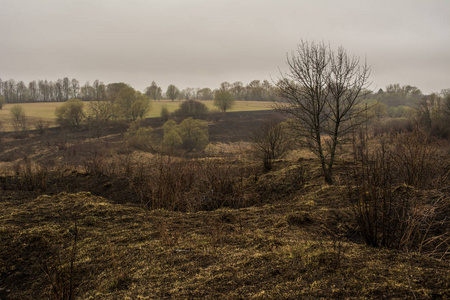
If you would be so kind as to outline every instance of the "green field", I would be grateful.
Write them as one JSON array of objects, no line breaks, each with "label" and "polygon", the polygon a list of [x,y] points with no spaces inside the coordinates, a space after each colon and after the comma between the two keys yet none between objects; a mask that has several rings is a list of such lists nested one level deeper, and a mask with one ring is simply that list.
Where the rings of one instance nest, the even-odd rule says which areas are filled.
[{"label": "green field", "polygon": [[[40,119],[53,125],[55,120],[55,109],[63,104],[65,102],[53,102],[49,103],[24,103],[18,104],[23,107],[30,124],[30,128],[33,128],[33,122]],[[246,111],[265,110],[271,108],[272,102],[256,101],[236,101],[235,106],[229,111]],[[152,101],[150,110],[146,117],[159,117],[163,106],[166,106],[170,113],[177,109],[181,101],[174,101],[162,100],[160,101]],[[15,104],[5,104],[0,111],[0,120],[3,124],[0,130],[7,131],[12,130],[9,110]],[[206,104],[209,109],[213,111],[218,109],[213,104],[213,100],[209,100],[205,101],[200,101]]]}]

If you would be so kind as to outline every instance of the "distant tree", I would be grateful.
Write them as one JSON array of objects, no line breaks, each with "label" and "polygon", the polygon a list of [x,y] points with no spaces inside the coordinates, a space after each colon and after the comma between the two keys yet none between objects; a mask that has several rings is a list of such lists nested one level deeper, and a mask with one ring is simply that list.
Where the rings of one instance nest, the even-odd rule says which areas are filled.
[{"label": "distant tree", "polygon": [[236,99],[241,100],[243,99],[245,88],[242,82],[238,81],[232,84],[232,86],[231,91],[234,95]]},{"label": "distant tree", "polygon": [[232,85],[230,83],[226,82],[222,82],[220,85],[220,86],[219,90],[224,91],[229,91],[231,89]]},{"label": "distant tree", "polygon": [[379,102],[377,101],[374,105],[370,105],[370,112],[373,113],[377,120],[378,121],[380,121],[381,118],[387,116],[388,113],[386,104],[381,102]]},{"label": "distant tree", "polygon": [[166,96],[173,101],[177,98],[180,93],[179,89],[174,85],[172,84],[170,85],[169,85],[166,92]]},{"label": "distant tree", "polygon": [[5,97],[1,95],[0,96],[0,109],[4,108],[3,107],[4,102],[5,104]]},{"label": "distant tree", "polygon": [[92,86],[93,96],[93,100],[98,101],[107,99],[106,98],[106,87],[103,82],[98,81],[100,80],[95,80]]},{"label": "distant tree", "polygon": [[182,102],[179,106],[179,107],[174,113],[175,116],[184,118],[191,117],[195,119],[205,119],[208,113],[208,107],[203,103],[198,101],[192,100]]},{"label": "distant tree", "polygon": [[181,91],[181,97],[186,100],[193,100],[191,99],[195,97],[195,90],[193,88],[189,88],[189,87]]},{"label": "distant tree", "polygon": [[21,131],[23,131],[27,129],[27,123],[25,111],[21,105],[14,105],[10,110],[10,115],[12,120],[12,124],[15,131],[23,130]]},{"label": "distant tree", "polygon": [[132,89],[128,84],[121,82],[117,83],[112,83],[107,85],[106,88],[106,94],[109,101],[115,102],[115,101],[119,94],[122,90],[131,88]]},{"label": "distant tree", "polygon": [[214,96],[212,90],[209,88],[204,88],[197,91],[197,99],[202,100],[212,100]]},{"label": "distant tree", "polygon": [[423,96],[422,92],[416,87],[408,85],[404,86],[400,86],[399,84],[391,84],[386,87],[386,92],[380,91],[374,95],[375,99],[386,104],[388,107],[405,106],[409,106],[411,107],[417,104],[417,102],[421,100]]},{"label": "distant tree", "polygon": [[36,81],[32,81],[28,83],[29,97],[29,102],[34,102],[38,101],[39,94],[38,91],[38,86]]},{"label": "distant tree", "polygon": [[155,81],[152,81],[151,86],[147,87],[145,90],[145,94],[152,100],[158,100],[162,98],[162,89],[156,85]]},{"label": "distant tree", "polygon": [[365,111],[365,107],[358,106],[362,100],[362,94],[368,83],[369,67],[365,64],[360,66],[358,57],[348,55],[346,51],[341,47],[335,52],[324,44],[317,44],[303,41],[298,45],[297,52],[287,58],[289,71],[281,75],[277,84],[278,90],[285,102],[278,102],[278,109],[289,116],[293,117],[292,128],[299,136],[298,141],[307,146],[319,158],[325,180],[328,184],[333,184],[333,169],[337,153],[338,147],[351,132],[362,123],[359,118]]},{"label": "distant tree", "polygon": [[63,91],[63,98],[66,102],[70,97],[70,83],[69,78],[65,77],[63,79],[62,89]]},{"label": "distant tree", "polygon": [[150,101],[147,96],[135,91],[133,88],[128,86],[121,89],[114,97],[114,104],[116,108],[117,115],[127,120],[135,120],[143,117],[147,113],[149,109]]},{"label": "distant tree", "polygon": [[220,90],[215,93],[214,100],[214,105],[219,108],[222,112],[226,112],[228,110],[233,106],[235,102],[235,98],[233,94],[231,92],[224,90]]},{"label": "distant tree", "polygon": [[83,109],[85,104],[79,99],[70,99],[62,105],[55,110],[55,114],[57,118],[57,122],[60,126],[75,127],[79,127],[85,116]]},{"label": "distant tree", "polygon": [[28,91],[27,87],[23,81],[19,81],[16,86],[16,95],[17,102],[27,102],[29,97],[28,96]]},{"label": "distant tree", "polygon": [[79,96],[80,85],[78,80],[74,79],[72,79],[71,82],[71,88],[70,97],[73,98],[78,98]]},{"label": "distant tree", "polygon": [[94,100],[94,90],[92,86],[91,86],[89,82],[86,82],[80,89],[80,96],[83,101],[90,101]]}]

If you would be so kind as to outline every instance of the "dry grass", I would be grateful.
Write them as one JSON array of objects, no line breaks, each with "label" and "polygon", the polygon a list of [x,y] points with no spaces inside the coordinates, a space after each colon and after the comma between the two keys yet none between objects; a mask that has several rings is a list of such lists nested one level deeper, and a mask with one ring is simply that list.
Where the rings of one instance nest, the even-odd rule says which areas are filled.
[{"label": "dry grass", "polygon": [[[40,196],[33,201],[19,205],[12,200],[1,202],[0,230],[1,234],[0,263],[3,281],[0,285],[0,297],[15,299],[45,298],[51,294],[51,284],[42,268],[45,264],[56,264],[55,270],[67,270],[71,247],[71,232],[75,222],[78,227],[78,244],[73,277],[76,298],[115,299],[121,298],[164,299],[172,298],[181,299],[269,299],[336,298],[360,299],[367,298],[414,298],[421,299],[445,297],[450,291],[450,272],[446,263],[424,257],[371,248],[344,241],[337,243],[333,235],[328,234],[326,228],[336,221],[335,213],[308,200],[314,194],[307,194],[292,203],[283,203],[234,210],[222,209],[212,212],[180,213],[161,210],[149,211],[133,206],[115,204],[87,193]],[[308,222],[297,222],[291,211],[308,211]]]},{"label": "dry grass", "polygon": [[[350,160],[336,164],[336,186],[324,185],[320,167],[315,158],[305,151],[294,151],[284,160],[276,161],[272,172],[262,173],[259,165],[249,160],[245,153],[249,143],[216,143],[207,149],[208,158],[178,158],[161,167],[153,154],[132,151],[126,148],[118,131],[96,140],[85,136],[87,132],[75,131],[70,133],[54,131],[20,140],[4,135],[0,147],[2,173],[10,167],[10,174],[0,173],[0,299],[55,299],[61,290],[72,285],[75,299],[331,299],[446,299],[450,293],[450,274],[448,256],[438,260],[428,255],[365,246],[358,232],[344,179],[355,162]],[[188,203],[202,195],[230,196],[227,180],[239,176],[237,193],[247,196],[246,207],[222,208],[211,211],[196,211],[200,206],[187,212],[168,211],[174,207],[151,210],[143,207],[138,191],[147,196],[159,186],[159,180],[172,178],[181,192],[178,199]],[[425,191],[422,196],[431,198],[448,192],[448,177],[443,177],[442,190]],[[222,190],[209,183],[221,180]],[[230,166],[236,167],[237,173],[230,172]],[[441,200],[449,207],[447,196]],[[449,165],[442,163],[448,174]]]}]

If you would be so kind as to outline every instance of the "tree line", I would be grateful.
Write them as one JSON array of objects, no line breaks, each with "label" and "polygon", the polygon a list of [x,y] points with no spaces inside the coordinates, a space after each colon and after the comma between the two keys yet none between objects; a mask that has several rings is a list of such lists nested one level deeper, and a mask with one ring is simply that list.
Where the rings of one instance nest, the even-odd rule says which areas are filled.
[{"label": "tree line", "polygon": [[[4,80],[0,79],[0,94],[6,103],[52,102],[60,102],[75,98],[85,101],[93,101],[106,100],[108,96],[108,92],[115,83],[110,84],[106,84],[99,80],[95,80],[93,83],[87,82],[83,85],[75,78],[71,79],[65,77],[56,81],[42,80],[32,80],[28,84],[23,81],[16,82],[14,79]],[[169,85],[165,92],[153,81],[149,86],[145,88],[144,93],[152,100],[169,99],[173,101],[182,99],[189,100],[212,100],[217,92],[222,91],[230,92],[236,100],[253,101],[269,101],[276,100],[278,97],[275,86],[266,80],[254,80],[246,85],[239,81],[233,83],[223,82],[217,89],[205,88],[192,88],[188,87],[181,90],[173,84]]]}]

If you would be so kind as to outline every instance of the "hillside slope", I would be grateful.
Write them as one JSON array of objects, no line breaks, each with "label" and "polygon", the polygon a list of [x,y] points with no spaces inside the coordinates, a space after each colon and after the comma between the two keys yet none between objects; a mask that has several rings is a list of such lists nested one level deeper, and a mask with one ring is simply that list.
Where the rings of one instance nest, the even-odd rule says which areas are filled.
[{"label": "hillside slope", "polygon": [[350,241],[340,242],[335,237],[340,233],[329,231],[336,222],[346,226],[346,216],[322,205],[319,198],[339,194],[335,186],[318,191],[311,191],[291,201],[239,209],[222,209],[211,212],[184,213],[159,210],[150,211],[131,205],[114,204],[103,198],[86,193],[40,196],[32,201],[19,204],[12,199],[0,202],[0,299],[34,299],[60,296],[71,290],[77,299],[224,299],[259,299],[344,298],[353,299],[378,298],[445,299],[450,293],[450,274],[448,263],[421,256],[368,247]]}]

